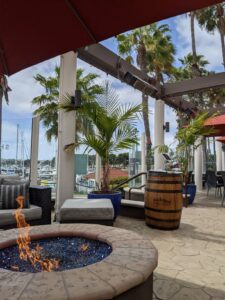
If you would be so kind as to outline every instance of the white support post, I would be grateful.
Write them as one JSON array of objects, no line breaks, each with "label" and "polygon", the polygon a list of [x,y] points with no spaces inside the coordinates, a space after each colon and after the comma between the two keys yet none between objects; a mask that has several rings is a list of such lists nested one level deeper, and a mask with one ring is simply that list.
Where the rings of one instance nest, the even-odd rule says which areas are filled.
[{"label": "white support post", "polygon": [[[203,162],[202,158],[203,154],[202,150],[202,146],[201,144],[196,150],[195,148],[194,155],[194,170],[195,184],[197,188],[197,191],[201,191],[203,189],[202,178],[203,165],[202,162]],[[202,140],[197,140],[196,145],[200,145],[199,144],[201,141]]]},{"label": "white support post", "polygon": [[[146,157],[146,140],[145,133],[142,133],[141,136],[141,172],[147,172]],[[145,185],[146,183],[146,176],[144,175],[142,175],[141,180],[141,185]]]},{"label": "white support post", "polygon": [[101,160],[100,156],[96,153],[96,159],[95,174],[95,180],[98,187],[99,188],[101,188]]},{"label": "white support post", "polygon": [[[67,145],[75,142],[75,112],[66,112],[63,110],[59,110],[58,135],[58,146],[57,169],[57,182],[56,205],[56,215],[58,219],[59,210],[65,200],[73,198],[74,190],[74,174],[75,164],[74,151],[66,152],[63,148]],[[64,97],[70,95],[74,95],[76,87],[76,70],[77,54],[71,51],[65,54],[61,55],[60,62],[60,89],[59,102],[64,103]]]},{"label": "white support post", "polygon": [[217,141],[215,142],[216,146],[216,171],[222,171],[222,143]]},{"label": "white support post", "polygon": [[[164,145],[164,105],[165,107],[164,101],[160,100],[156,100],[155,103],[154,125],[154,145],[155,147],[159,145]],[[161,153],[159,153],[158,149],[155,149],[154,154],[154,169],[157,170],[161,170],[165,169],[165,162],[163,157]]]},{"label": "white support post", "polygon": [[225,153],[222,148],[222,171],[225,171]]},{"label": "white support post", "polygon": [[31,158],[30,171],[30,182],[31,186],[35,186],[39,183],[37,182],[38,174],[38,159],[39,141],[39,132],[40,116],[37,116],[32,118],[32,127],[31,146],[31,155],[30,160]]}]

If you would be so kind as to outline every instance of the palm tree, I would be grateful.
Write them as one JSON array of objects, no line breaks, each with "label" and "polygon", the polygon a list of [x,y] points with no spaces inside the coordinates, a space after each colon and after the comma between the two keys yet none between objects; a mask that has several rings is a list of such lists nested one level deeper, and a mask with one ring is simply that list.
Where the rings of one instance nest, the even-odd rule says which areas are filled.
[{"label": "palm tree", "polygon": [[209,73],[206,68],[206,67],[209,63],[204,57],[203,55],[196,55],[195,59],[194,56],[192,53],[188,53],[187,55],[182,58],[179,59],[179,60],[182,65],[181,67],[176,69],[174,73],[176,80],[182,80],[191,79],[195,77],[193,73],[193,66],[194,60],[200,76],[205,76],[209,74]]},{"label": "palm tree", "polygon": [[[125,58],[129,63],[133,63],[132,53],[136,52],[136,60],[137,64],[143,72],[148,73],[146,51],[146,47],[150,40],[152,32],[151,26],[145,26],[134,30],[129,33],[125,34],[121,34],[117,36],[118,48],[120,54],[125,57]],[[148,96],[144,93],[142,93],[142,97],[143,111],[142,110],[145,131],[147,148],[151,148],[151,143],[152,145],[151,139],[149,121],[149,115]]]},{"label": "palm tree", "polygon": [[173,65],[175,58],[175,48],[171,40],[170,31],[168,25],[162,25],[158,26],[155,24],[151,25],[152,31],[151,39],[146,47],[146,51],[147,63],[148,63],[147,67],[148,73],[153,76],[156,85],[158,85],[165,82],[165,76],[169,77],[173,74],[175,70]]},{"label": "palm tree", "polygon": [[5,98],[6,103],[9,104],[8,92],[11,91],[11,90],[8,85],[6,76],[4,75],[0,75],[0,175],[1,173],[1,161],[2,137],[2,112],[3,98]]},{"label": "palm tree", "polygon": [[[34,115],[40,115],[40,118],[46,128],[46,136],[48,141],[51,141],[52,138],[57,138],[58,132],[58,115],[59,93],[59,79],[60,69],[57,65],[54,71],[54,75],[46,78],[40,74],[38,74],[33,78],[45,89],[45,93],[39,96],[35,97],[32,101],[32,103],[39,106],[34,112]],[[77,74],[76,89],[81,91],[83,101],[94,99],[96,95],[101,94],[103,91],[101,87],[97,84],[93,84],[98,75],[91,73],[84,75],[84,69],[78,69]],[[80,115],[78,114],[76,118],[76,133],[81,132],[87,129],[87,125]],[[75,139],[78,140],[78,134]]]},{"label": "palm tree", "polygon": [[[137,142],[136,130],[135,126],[137,122],[137,115],[142,109],[142,105],[129,104],[121,105],[118,96],[108,83],[106,83],[103,94],[98,96],[96,100],[86,101],[82,107],[78,109],[78,113],[91,122],[96,129],[97,127],[97,133],[84,132],[84,136],[79,140],[78,145],[82,145],[86,146],[86,150],[93,150],[101,157],[103,172],[102,191],[106,192],[109,191],[109,169],[110,165],[109,160],[112,153],[125,149],[131,149]],[[59,106],[67,111],[75,110],[70,103],[69,99],[64,103]],[[72,151],[73,147],[69,148],[66,149]]]},{"label": "palm tree", "polygon": [[196,17],[200,26],[205,29],[210,33],[214,33],[216,29],[217,30],[219,31],[221,42],[222,51],[223,63],[225,69],[225,43],[224,39],[225,33],[225,17],[224,12],[225,4],[223,3],[219,3],[219,4],[205,8],[205,9],[198,10],[196,13]]},{"label": "palm tree", "polygon": [[[118,46],[119,53],[123,56],[125,56],[126,60],[131,63],[133,62],[133,53],[137,54],[136,55],[136,62],[137,64],[143,72],[153,74],[154,77],[151,82],[152,84],[156,85],[162,81],[163,81],[163,73],[169,75],[172,71],[172,65],[174,58],[175,50],[168,34],[169,30],[168,25],[161,25],[153,24],[136,29],[126,34],[122,34],[117,36]],[[149,123],[149,117],[148,96],[144,93],[142,93],[142,110],[148,153],[151,153],[151,139]]]}]

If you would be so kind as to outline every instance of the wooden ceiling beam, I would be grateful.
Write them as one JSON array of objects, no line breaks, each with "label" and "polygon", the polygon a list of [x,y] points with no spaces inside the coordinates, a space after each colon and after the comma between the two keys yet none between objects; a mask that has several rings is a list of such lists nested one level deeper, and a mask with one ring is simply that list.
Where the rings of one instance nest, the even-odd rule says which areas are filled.
[{"label": "wooden ceiling beam", "polygon": [[[146,74],[141,71],[137,68],[129,63],[119,56],[100,44],[94,44],[84,48],[78,49],[78,57],[82,60],[103,71],[135,88],[149,96],[160,99],[161,97],[160,92],[161,86],[158,90],[154,85],[154,79],[150,77]],[[189,112],[191,110],[195,110],[192,104],[186,101],[181,98],[164,97],[163,101],[164,100],[167,105],[175,109],[185,112]]]},{"label": "wooden ceiling beam", "polygon": [[185,95],[202,91],[212,88],[214,89],[216,88],[220,88],[225,87],[225,72],[214,74],[208,76],[200,77],[188,80],[184,80],[179,82],[171,83],[165,83],[162,89],[164,97],[171,97]]}]

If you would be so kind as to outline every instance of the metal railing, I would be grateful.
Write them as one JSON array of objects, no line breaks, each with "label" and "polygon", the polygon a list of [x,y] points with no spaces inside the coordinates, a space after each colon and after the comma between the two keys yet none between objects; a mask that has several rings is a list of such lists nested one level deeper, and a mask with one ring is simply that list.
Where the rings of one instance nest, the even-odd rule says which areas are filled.
[{"label": "metal railing", "polygon": [[[147,178],[147,172],[143,172],[139,173],[128,179],[124,181],[118,185],[112,188],[112,190],[117,190],[123,186],[123,185],[128,183],[133,180],[143,175],[144,175],[146,176],[146,180]],[[144,187],[145,186],[142,186],[138,188]]]}]

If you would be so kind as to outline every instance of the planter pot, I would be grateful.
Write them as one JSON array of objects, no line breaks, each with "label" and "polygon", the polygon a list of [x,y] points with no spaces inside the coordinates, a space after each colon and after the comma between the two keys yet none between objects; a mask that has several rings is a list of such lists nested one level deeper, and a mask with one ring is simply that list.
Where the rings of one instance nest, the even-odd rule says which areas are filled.
[{"label": "planter pot", "polygon": [[122,193],[120,192],[111,193],[95,192],[90,192],[92,193],[88,193],[88,199],[96,199],[103,198],[110,199],[114,208],[114,221],[118,215],[119,215],[121,203]]},{"label": "planter pot", "polygon": [[[188,184],[187,187],[186,193],[190,195],[189,202],[189,204],[192,204],[194,200],[196,193],[196,185],[194,184]],[[183,192],[185,195],[185,188],[183,188]]]}]

